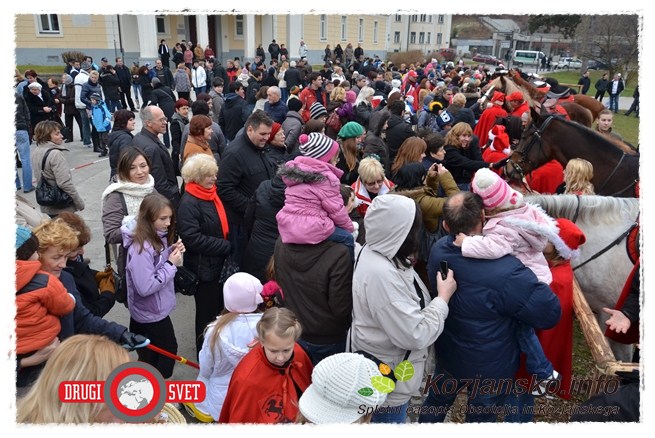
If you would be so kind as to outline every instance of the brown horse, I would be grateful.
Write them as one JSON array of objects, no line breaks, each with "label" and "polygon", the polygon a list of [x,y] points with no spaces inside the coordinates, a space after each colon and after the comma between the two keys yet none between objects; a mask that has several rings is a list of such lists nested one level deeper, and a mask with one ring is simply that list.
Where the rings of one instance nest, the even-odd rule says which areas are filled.
[{"label": "brown horse", "polygon": [[598,195],[625,197],[636,197],[635,190],[639,180],[639,154],[628,154],[598,133],[577,123],[570,122],[560,116],[541,114],[533,107],[531,111],[532,122],[524,131],[518,146],[511,156],[505,168],[505,175],[516,180],[523,180],[524,176],[533,170],[554,159],[561,163],[564,168],[571,158],[583,158],[593,165],[594,173],[592,182]]}]

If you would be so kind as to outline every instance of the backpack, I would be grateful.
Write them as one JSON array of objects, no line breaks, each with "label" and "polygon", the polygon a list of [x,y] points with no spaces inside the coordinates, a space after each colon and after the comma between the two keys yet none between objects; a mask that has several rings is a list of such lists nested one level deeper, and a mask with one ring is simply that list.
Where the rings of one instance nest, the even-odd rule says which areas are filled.
[{"label": "backpack", "polygon": [[342,124],[341,120],[335,109],[331,114],[330,114],[325,123],[326,127],[330,128],[336,132],[338,133],[341,129],[342,128]]}]

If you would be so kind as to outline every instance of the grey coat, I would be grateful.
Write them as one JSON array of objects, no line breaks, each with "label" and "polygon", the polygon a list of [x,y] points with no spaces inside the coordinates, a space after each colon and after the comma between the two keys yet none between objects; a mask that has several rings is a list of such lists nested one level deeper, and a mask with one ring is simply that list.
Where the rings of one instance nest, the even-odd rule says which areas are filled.
[{"label": "grey coat", "polygon": [[[56,215],[63,211],[68,211],[72,212],[84,210],[85,205],[83,200],[77,191],[73,183],[69,165],[62,151],[67,151],[69,150],[51,142],[47,142],[42,144],[38,144],[31,152],[31,161],[34,175],[37,179],[36,186],[40,184],[41,178],[45,177],[47,182],[52,185],[56,185],[62,190],[70,195],[74,202],[71,206],[62,209],[48,206],[40,206],[41,211],[49,215]],[[41,168],[43,158],[47,150],[53,148],[62,149],[60,150],[54,150],[49,154],[44,169]]]}]

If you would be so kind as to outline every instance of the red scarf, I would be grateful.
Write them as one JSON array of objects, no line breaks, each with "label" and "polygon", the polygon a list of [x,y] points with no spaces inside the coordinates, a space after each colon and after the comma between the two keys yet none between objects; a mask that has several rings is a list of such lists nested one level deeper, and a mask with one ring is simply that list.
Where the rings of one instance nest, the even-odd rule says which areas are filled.
[{"label": "red scarf", "polygon": [[208,189],[194,182],[190,182],[185,185],[185,192],[189,193],[190,195],[202,200],[213,202],[220,220],[224,238],[227,239],[229,228],[225,211],[222,203],[217,193],[215,185]]}]

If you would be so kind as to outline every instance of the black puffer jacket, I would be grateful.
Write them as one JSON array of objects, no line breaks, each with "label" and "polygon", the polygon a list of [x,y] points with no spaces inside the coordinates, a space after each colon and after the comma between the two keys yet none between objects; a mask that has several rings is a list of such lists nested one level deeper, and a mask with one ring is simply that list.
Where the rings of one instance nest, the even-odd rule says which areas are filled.
[{"label": "black puffer jacket", "polygon": [[125,148],[131,146],[132,144],[133,135],[127,130],[114,130],[108,135],[108,140],[110,171],[110,180],[117,172],[117,166],[121,151]]},{"label": "black puffer jacket", "polygon": [[185,246],[184,266],[198,274],[201,282],[208,282],[218,280],[225,258],[232,252],[230,241],[224,239],[222,226],[213,202],[199,199],[185,192],[180,201],[177,222],[177,231]]},{"label": "black puffer jacket", "polygon": [[176,98],[174,94],[171,89],[167,86],[160,83],[155,85],[151,94],[151,104],[157,106],[162,109],[166,117],[170,120],[175,113],[175,104]]},{"label": "black puffer jacket", "polygon": [[120,93],[119,89],[121,85],[120,84],[120,80],[117,75],[113,74],[107,72],[101,75],[99,82],[102,88],[104,94],[105,100],[109,100],[116,101],[120,100]]},{"label": "black puffer jacket", "polygon": [[273,179],[262,182],[256,191],[246,213],[245,223],[252,230],[245,254],[243,270],[258,278],[262,283],[266,282],[265,271],[268,263],[273,254],[276,241],[279,235],[276,215],[284,205],[286,186],[278,174]]},{"label": "black puffer jacket", "polygon": [[102,317],[109,312],[114,305],[115,299],[113,291],[100,291],[94,275],[99,271],[90,268],[89,264],[84,262],[68,260],[65,270],[71,274],[74,278],[76,286],[82,298],[84,306],[93,314],[97,316]]},{"label": "black puffer jacket", "polygon": [[405,121],[402,117],[392,114],[389,118],[386,133],[386,141],[388,146],[390,163],[392,163],[402,143],[408,138],[416,135],[413,130],[411,125]]},{"label": "black puffer jacket", "polygon": [[225,97],[225,102],[219,116],[219,124],[227,140],[232,142],[240,129],[244,126],[245,122],[250,114],[246,109],[246,101],[235,93],[228,93]]}]

